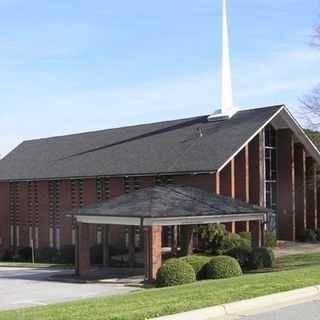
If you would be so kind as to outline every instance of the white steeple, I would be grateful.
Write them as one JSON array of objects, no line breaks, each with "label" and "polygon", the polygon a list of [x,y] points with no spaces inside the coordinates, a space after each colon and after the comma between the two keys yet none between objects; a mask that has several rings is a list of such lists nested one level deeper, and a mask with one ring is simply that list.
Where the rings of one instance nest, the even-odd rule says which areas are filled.
[{"label": "white steeple", "polygon": [[213,114],[209,116],[209,120],[214,120],[218,118],[229,118],[233,116],[238,110],[238,109],[234,107],[233,101],[232,80],[231,63],[230,59],[229,36],[228,20],[227,5],[227,0],[222,0],[222,58],[221,81],[221,104],[220,109]]}]

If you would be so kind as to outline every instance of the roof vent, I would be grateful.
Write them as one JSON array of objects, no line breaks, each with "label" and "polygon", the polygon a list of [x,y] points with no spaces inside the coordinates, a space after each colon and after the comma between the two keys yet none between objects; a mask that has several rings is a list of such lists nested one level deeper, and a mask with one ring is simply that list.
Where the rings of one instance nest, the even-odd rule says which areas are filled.
[{"label": "roof vent", "polygon": [[227,0],[222,0],[222,59],[221,82],[222,89],[221,92],[221,108],[214,113],[209,116],[208,119],[210,121],[223,120],[231,118],[238,110],[233,104],[233,98],[231,68],[229,40],[228,16],[227,11]]}]

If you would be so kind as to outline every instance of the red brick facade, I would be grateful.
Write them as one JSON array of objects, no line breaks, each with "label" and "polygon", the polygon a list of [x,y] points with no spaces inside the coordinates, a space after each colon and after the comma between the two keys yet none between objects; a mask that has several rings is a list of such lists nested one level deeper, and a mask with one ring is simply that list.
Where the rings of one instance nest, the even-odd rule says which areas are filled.
[{"label": "red brick facade", "polygon": [[[58,247],[75,243],[75,226],[69,214],[72,209],[80,207],[96,202],[116,197],[124,193],[157,184],[161,181],[200,188],[212,193],[216,192],[226,196],[233,197],[255,204],[265,205],[264,156],[264,136],[263,132],[255,137],[249,145],[244,147],[236,157],[232,160],[218,173],[178,175],[168,176],[114,177],[104,177],[77,179],[67,179],[56,181],[11,182],[0,182],[0,257],[9,248],[22,248],[30,245],[30,234],[38,248],[51,246]],[[293,145],[293,139],[290,133],[281,134],[279,157],[279,197],[280,213],[279,235],[285,239],[294,239],[295,231],[294,225],[297,221],[297,228],[304,229],[300,225],[307,223],[308,227],[313,228],[317,226],[318,203],[316,169],[315,162],[310,158],[306,159],[305,170],[301,154],[306,151],[300,146],[299,154],[294,152]],[[125,247],[125,226],[111,226],[109,232],[110,244]],[[236,224],[228,224],[227,228],[231,231],[249,231],[249,224],[241,222]],[[102,231],[101,226],[90,226],[89,235],[90,245],[97,243],[97,231]],[[295,179],[299,191],[295,197]],[[298,211],[296,218],[294,207],[296,203]],[[306,187],[302,185],[306,180]]]}]

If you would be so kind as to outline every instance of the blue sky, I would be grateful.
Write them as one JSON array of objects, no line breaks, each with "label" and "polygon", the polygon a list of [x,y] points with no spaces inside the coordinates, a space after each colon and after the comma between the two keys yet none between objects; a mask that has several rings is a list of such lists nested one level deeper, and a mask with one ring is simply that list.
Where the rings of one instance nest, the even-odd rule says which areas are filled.
[{"label": "blue sky", "polygon": [[[0,97],[1,107],[0,126],[1,130],[0,155],[5,154],[23,140],[27,139],[178,118],[210,113],[220,105],[220,0],[163,0],[159,1],[141,0],[67,0],[0,0]],[[235,103],[242,108],[284,103],[299,116],[299,99],[318,83],[320,71],[320,52],[309,46],[313,29],[320,20],[320,4],[318,0],[229,0],[232,65]]]}]

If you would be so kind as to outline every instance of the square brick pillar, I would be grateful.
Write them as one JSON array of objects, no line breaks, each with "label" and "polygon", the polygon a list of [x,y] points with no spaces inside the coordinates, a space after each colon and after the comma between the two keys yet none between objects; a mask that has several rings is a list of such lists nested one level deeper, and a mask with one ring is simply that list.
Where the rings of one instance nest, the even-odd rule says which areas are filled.
[{"label": "square brick pillar", "polygon": [[135,227],[133,226],[129,226],[128,229],[128,261],[129,267],[134,267],[135,265]]},{"label": "square brick pillar", "polygon": [[306,153],[302,144],[298,143],[294,145],[295,178],[296,190],[295,195],[296,217],[296,231],[297,235],[301,234],[305,230],[307,226],[307,221],[306,198]]},{"label": "square brick pillar", "polygon": [[182,225],[181,227],[180,225],[181,243],[180,245],[181,249],[181,256],[188,256],[193,254],[193,225]]},{"label": "square brick pillar", "polygon": [[262,245],[262,241],[263,241],[262,237],[262,233],[263,223],[260,221],[250,221],[250,229],[252,240],[252,247],[254,248],[263,246]]},{"label": "square brick pillar", "polygon": [[295,241],[296,237],[295,219],[295,175],[294,152],[294,138],[291,130],[287,129],[277,130],[277,143],[278,147],[277,168],[278,172],[277,183],[278,187],[277,206],[278,238],[281,240]]},{"label": "square brick pillar", "polygon": [[264,129],[251,141],[248,147],[248,152],[249,172],[248,170],[249,180],[247,187],[249,191],[248,199],[249,199],[251,204],[255,204],[264,207],[266,206],[265,191],[265,137]]},{"label": "square brick pillar", "polygon": [[306,161],[306,166],[307,184],[306,189],[307,187],[307,200],[306,198],[307,206],[306,204],[307,210],[307,228],[315,230],[318,226],[317,215],[318,207],[317,209],[318,204],[317,195],[317,175],[316,164],[314,160],[310,157],[308,157]]},{"label": "square brick pillar", "polygon": [[103,254],[103,266],[107,267],[110,266],[110,226],[108,225],[104,225],[103,228],[102,246]]},{"label": "square brick pillar", "polygon": [[162,262],[162,256],[161,252],[162,246],[162,226],[153,226],[145,228],[144,240],[145,240],[144,246],[145,258],[144,256],[145,262],[145,281],[155,281],[157,272],[161,266]]},{"label": "square brick pillar", "polygon": [[177,256],[178,252],[178,226],[172,226],[172,244],[171,242],[172,254],[173,256]]},{"label": "square brick pillar", "polygon": [[90,224],[78,223],[77,227],[76,248],[76,257],[77,261],[76,266],[76,274],[81,277],[85,277],[88,275],[90,268]]}]

